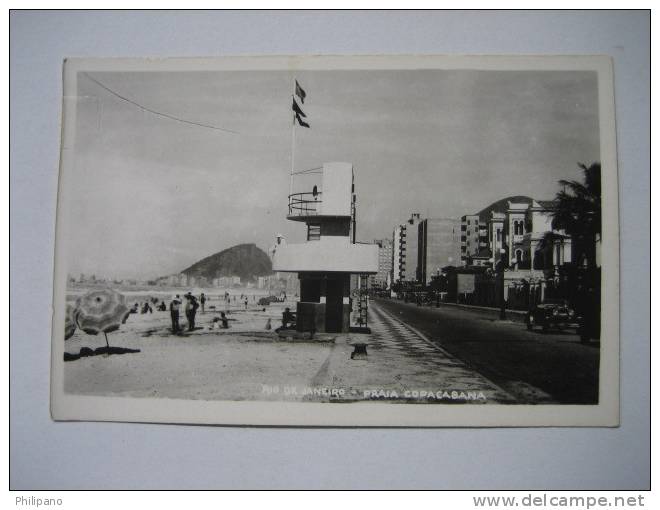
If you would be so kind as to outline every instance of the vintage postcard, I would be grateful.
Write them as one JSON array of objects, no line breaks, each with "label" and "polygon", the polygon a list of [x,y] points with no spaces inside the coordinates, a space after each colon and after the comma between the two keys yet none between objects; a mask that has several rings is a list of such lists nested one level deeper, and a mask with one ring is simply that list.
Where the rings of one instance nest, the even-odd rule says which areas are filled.
[{"label": "vintage postcard", "polygon": [[52,345],[51,413],[54,419],[219,424],[318,426],[618,426],[619,416],[619,256],[617,170],[612,62],[608,57],[556,56],[258,56],[194,59],[69,59],[64,63],[62,141],[57,218]]}]

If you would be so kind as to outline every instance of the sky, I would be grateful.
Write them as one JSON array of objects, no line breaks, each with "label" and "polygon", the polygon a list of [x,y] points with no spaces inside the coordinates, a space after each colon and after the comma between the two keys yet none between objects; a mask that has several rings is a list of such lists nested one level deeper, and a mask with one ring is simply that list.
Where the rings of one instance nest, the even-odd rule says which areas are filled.
[{"label": "sky", "polygon": [[[262,71],[156,72],[79,72],[72,169],[73,193],[69,219],[71,225],[69,275],[82,273],[115,278],[151,278],[179,272],[201,258],[239,243],[254,243],[266,251],[280,232],[291,242],[305,241],[304,224],[286,220],[292,142],[291,101],[293,74],[288,71]],[[330,161],[345,161],[354,164],[358,215],[357,236],[362,242],[391,236],[393,228],[417,211],[424,217],[460,218],[509,195],[526,195],[539,199],[553,199],[559,179],[581,179],[578,163],[599,161],[597,76],[595,72],[567,71],[379,70],[297,71],[295,77],[308,94],[303,105],[311,129],[296,127],[295,170],[314,168]],[[134,103],[177,118],[221,128],[215,129],[184,123],[145,111]],[[120,99],[106,88],[133,102]]]}]

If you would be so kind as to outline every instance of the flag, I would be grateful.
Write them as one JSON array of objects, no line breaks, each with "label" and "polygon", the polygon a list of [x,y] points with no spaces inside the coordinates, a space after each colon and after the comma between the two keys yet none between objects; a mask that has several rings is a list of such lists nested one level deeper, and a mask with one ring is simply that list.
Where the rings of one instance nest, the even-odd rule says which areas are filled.
[{"label": "flag", "polygon": [[294,112],[302,117],[306,117],[306,115],[300,108],[294,98],[292,104],[292,108]]},{"label": "flag", "polygon": [[298,83],[296,79],[295,82],[295,93],[300,99],[302,103],[303,104],[304,104],[304,100],[306,96],[306,93]]},{"label": "flag", "polygon": [[297,113],[296,112],[295,117],[298,122],[300,126],[304,127],[309,128],[310,126],[307,122],[303,121],[299,114]]}]

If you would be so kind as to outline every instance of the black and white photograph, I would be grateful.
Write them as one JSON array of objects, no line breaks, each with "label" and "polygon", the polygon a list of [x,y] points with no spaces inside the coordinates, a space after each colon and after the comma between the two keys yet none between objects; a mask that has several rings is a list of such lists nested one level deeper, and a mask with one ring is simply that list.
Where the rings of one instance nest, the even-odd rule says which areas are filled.
[{"label": "black and white photograph", "polygon": [[256,57],[203,59],[67,59],[63,64],[64,95],[56,236],[52,353],[51,410],[53,419],[273,425],[384,426],[617,426],[619,418],[618,245],[618,193],[611,61],[606,57]]}]

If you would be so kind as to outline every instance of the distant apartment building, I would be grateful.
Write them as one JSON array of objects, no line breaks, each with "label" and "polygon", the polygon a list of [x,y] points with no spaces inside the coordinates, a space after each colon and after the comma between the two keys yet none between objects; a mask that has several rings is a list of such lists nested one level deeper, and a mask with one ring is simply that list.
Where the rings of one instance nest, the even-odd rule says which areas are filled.
[{"label": "distant apartment building", "polygon": [[386,288],[391,277],[393,257],[393,239],[381,239],[379,240],[374,240],[374,244],[378,245],[378,273],[374,275],[369,275],[369,282],[371,287]]},{"label": "distant apartment building", "polygon": [[417,265],[419,275],[418,279],[421,283],[429,284],[433,275],[439,274],[444,267],[459,265],[461,260],[461,221],[456,219],[440,218],[429,218],[421,221],[418,226],[418,261]]},{"label": "distant apartment building", "polygon": [[212,279],[210,283],[213,287],[226,288],[230,288],[236,285],[240,285],[241,281],[240,277],[236,276],[226,276],[222,277],[217,277]]}]

